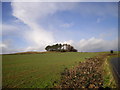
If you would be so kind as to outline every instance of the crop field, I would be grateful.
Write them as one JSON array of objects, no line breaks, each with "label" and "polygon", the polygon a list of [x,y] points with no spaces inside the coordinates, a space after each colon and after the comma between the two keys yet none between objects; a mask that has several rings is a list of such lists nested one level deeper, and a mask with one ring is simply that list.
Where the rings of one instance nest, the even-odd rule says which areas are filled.
[{"label": "crop field", "polygon": [[99,53],[75,52],[70,52],[58,53],[52,52],[54,53],[47,53],[35,54],[31,54],[13,55],[3,55],[2,59],[3,81],[2,80],[3,87],[14,88],[41,88],[50,87],[54,87],[53,83],[55,80],[56,84],[59,84],[60,77],[60,73],[67,67],[67,68],[71,68],[80,61],[84,61],[86,57],[87,58],[96,56],[101,53]]}]

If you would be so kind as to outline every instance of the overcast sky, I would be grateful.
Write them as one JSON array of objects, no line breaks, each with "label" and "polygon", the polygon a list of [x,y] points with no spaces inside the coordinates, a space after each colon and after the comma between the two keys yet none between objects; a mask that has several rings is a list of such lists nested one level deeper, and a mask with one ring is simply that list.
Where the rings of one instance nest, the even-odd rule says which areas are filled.
[{"label": "overcast sky", "polygon": [[2,38],[3,40],[0,46],[3,49],[3,53],[11,53],[25,51],[45,51],[45,49],[44,49],[46,45],[50,45],[58,43],[65,43],[73,45],[78,51],[108,51],[112,49],[117,51],[118,35],[118,3],[114,2],[84,2],[62,2],[64,3],[58,2],[55,3],[53,2],[11,2],[13,3],[7,2],[2,2]]}]

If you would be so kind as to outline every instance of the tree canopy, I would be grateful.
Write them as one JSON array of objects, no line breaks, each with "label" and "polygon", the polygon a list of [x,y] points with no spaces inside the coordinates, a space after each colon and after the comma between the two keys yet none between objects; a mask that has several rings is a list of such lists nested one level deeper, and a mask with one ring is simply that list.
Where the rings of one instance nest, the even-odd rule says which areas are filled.
[{"label": "tree canopy", "polygon": [[56,44],[54,45],[49,46],[51,45],[49,45],[45,47],[45,50],[49,51],[53,51],[64,52],[77,52],[76,48],[75,50],[74,47],[68,44]]}]

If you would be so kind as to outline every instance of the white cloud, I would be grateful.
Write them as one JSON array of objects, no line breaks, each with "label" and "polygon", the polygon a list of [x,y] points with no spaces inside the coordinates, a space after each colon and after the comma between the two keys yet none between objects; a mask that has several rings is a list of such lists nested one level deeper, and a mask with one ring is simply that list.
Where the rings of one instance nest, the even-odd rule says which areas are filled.
[{"label": "white cloud", "polygon": [[1,43],[0,44],[0,54],[2,54],[2,48],[6,48],[6,45]]},{"label": "white cloud", "polygon": [[[57,42],[59,45],[59,43],[64,44],[69,44],[73,46],[75,46],[73,47],[79,51],[79,52],[83,51],[81,52],[88,52],[103,51],[118,50],[118,39],[111,41],[106,40],[98,38],[93,37],[89,39],[82,39],[78,42],[76,42],[72,40],[65,41],[61,42]],[[17,52],[32,51],[45,51],[45,46],[38,47],[34,46],[29,46],[26,48],[17,49],[9,48],[10,46],[11,48],[11,43],[8,43],[4,42],[4,43],[0,45],[1,48],[2,46],[2,53],[13,53]],[[53,43],[50,45],[52,45],[57,43]]]},{"label": "white cloud", "polygon": [[49,44],[53,43],[54,41],[53,37],[51,32],[48,32],[41,29],[39,30],[35,29],[37,30],[31,30],[28,32],[29,31],[26,32],[24,37],[25,37],[27,41],[31,43],[31,46],[32,44],[34,48],[34,46],[37,47],[42,47]]},{"label": "white cloud", "polygon": [[12,47],[11,42],[13,41],[9,40],[6,40],[0,43],[0,55],[2,53],[3,54],[10,53],[15,50],[12,50],[11,45]]},{"label": "white cloud", "polygon": [[80,51],[93,51],[91,52],[96,51],[103,51],[116,50],[118,49],[118,41],[116,40],[110,41],[97,38],[91,37],[93,38],[87,39],[83,39],[78,42],[79,43],[74,44],[76,48]]},{"label": "white cloud", "polygon": [[46,17],[45,16],[53,14],[57,12],[57,11],[70,10],[77,4],[74,3],[43,3],[45,2],[41,3],[43,2],[39,3],[41,2],[37,3],[39,2],[35,3],[37,2],[29,3],[30,2],[26,3],[22,2],[17,3],[13,2],[12,4],[13,10],[13,15],[24,22],[25,24],[30,25],[32,24],[30,23],[34,23],[42,18]]},{"label": "white cloud", "polygon": [[29,27],[29,30],[25,31],[24,37],[27,41],[31,43],[30,45],[31,49],[32,47],[35,48],[35,47],[40,48],[46,45],[53,43],[55,40],[53,34],[47,30],[44,29],[39,23],[41,20],[42,19],[57,12],[57,11],[70,10],[73,8],[74,8],[75,4],[73,3],[69,4],[69,5],[65,3],[64,4],[62,3],[34,3],[36,2],[30,3],[22,3],[22,2],[20,3],[14,2],[10,5],[12,5],[13,11],[13,16],[14,16],[20,20],[24,23]]},{"label": "white cloud", "polygon": [[[71,45],[75,42],[72,40],[69,40],[65,41],[57,42],[58,44],[62,43],[60,44],[70,44]],[[57,43],[52,43],[55,44]]]},{"label": "white cloud", "polygon": [[1,43],[0,46],[0,48],[6,48],[7,46],[5,44]]},{"label": "white cloud", "polygon": [[53,36],[49,31],[45,30],[41,27],[37,21],[40,20],[42,19],[40,18],[44,18],[46,15],[54,13],[55,10],[56,12],[56,9],[54,5],[52,4],[48,5],[41,3],[14,3],[16,2],[12,3],[13,11],[13,15],[26,24],[29,28],[29,30],[25,31],[24,38],[28,41],[26,42],[30,42],[30,46],[32,47],[27,49],[31,49],[33,48],[34,50],[34,47],[42,47],[44,45],[49,44],[53,42],[54,42],[54,40]]},{"label": "white cloud", "polygon": [[[45,46],[51,44],[56,43],[55,40],[53,33],[45,29],[41,26],[39,22],[44,18],[50,15],[52,15],[56,13],[58,11],[71,10],[77,7],[76,3],[42,3],[34,2],[30,3],[20,2],[13,2],[11,3],[13,10],[13,16],[14,16],[20,20],[22,22],[29,27],[28,30],[21,29],[21,32],[23,32],[22,36],[20,37],[25,38],[26,41],[29,42],[29,46],[27,48],[19,49],[7,48],[9,47],[13,47],[7,43],[4,43],[3,48],[3,53],[7,53],[15,51],[19,51],[40,50],[38,51],[44,50]],[[72,45],[77,49],[80,51],[98,51],[116,49],[117,45],[117,40],[113,41],[109,41],[101,39],[95,38],[92,38],[88,39],[83,39],[78,42],[76,42],[72,40],[64,41],[60,43],[67,43]],[[91,5],[86,6],[88,7],[84,7],[85,9],[85,11],[82,9],[78,10],[83,13],[85,12],[85,14],[88,15],[88,13],[96,13],[96,9],[97,10],[95,7],[91,7]],[[3,30],[8,32],[8,31],[12,32],[10,31],[14,32],[14,30],[18,30],[20,28],[14,26],[8,25],[4,25],[3,28]],[[61,26],[65,27],[70,27],[74,24],[70,23],[66,23]],[[98,11],[97,14],[100,15],[104,14],[104,12],[100,13],[102,12]],[[97,21],[100,22],[99,18]],[[110,10],[107,12],[110,13]],[[113,14],[115,13],[113,12],[112,12]],[[101,7],[96,7],[99,8]],[[18,22],[17,20],[16,23]],[[90,11],[91,10],[93,11]]]},{"label": "white cloud", "polygon": [[92,37],[88,39],[82,39],[78,42],[71,40],[60,42],[58,43],[65,44],[69,44],[73,46],[74,46],[74,48],[81,52],[81,51],[84,52],[94,52],[103,51],[118,50],[118,39],[112,40],[113,41],[106,40],[99,38]]}]

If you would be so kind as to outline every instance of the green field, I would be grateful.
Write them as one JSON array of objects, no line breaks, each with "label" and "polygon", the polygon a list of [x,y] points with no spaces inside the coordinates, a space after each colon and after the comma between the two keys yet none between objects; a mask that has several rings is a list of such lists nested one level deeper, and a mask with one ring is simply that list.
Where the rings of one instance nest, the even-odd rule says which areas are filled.
[{"label": "green field", "polygon": [[2,80],[3,87],[16,88],[38,88],[53,87],[53,82],[56,81],[59,83],[60,78],[60,74],[64,69],[65,67],[70,68],[76,64],[80,61],[84,61],[86,59],[84,58],[93,57],[101,53],[88,53],[72,52],[58,53],[52,52],[54,53],[50,53],[32,54],[14,55],[3,55],[2,60],[3,78],[3,82]]}]

